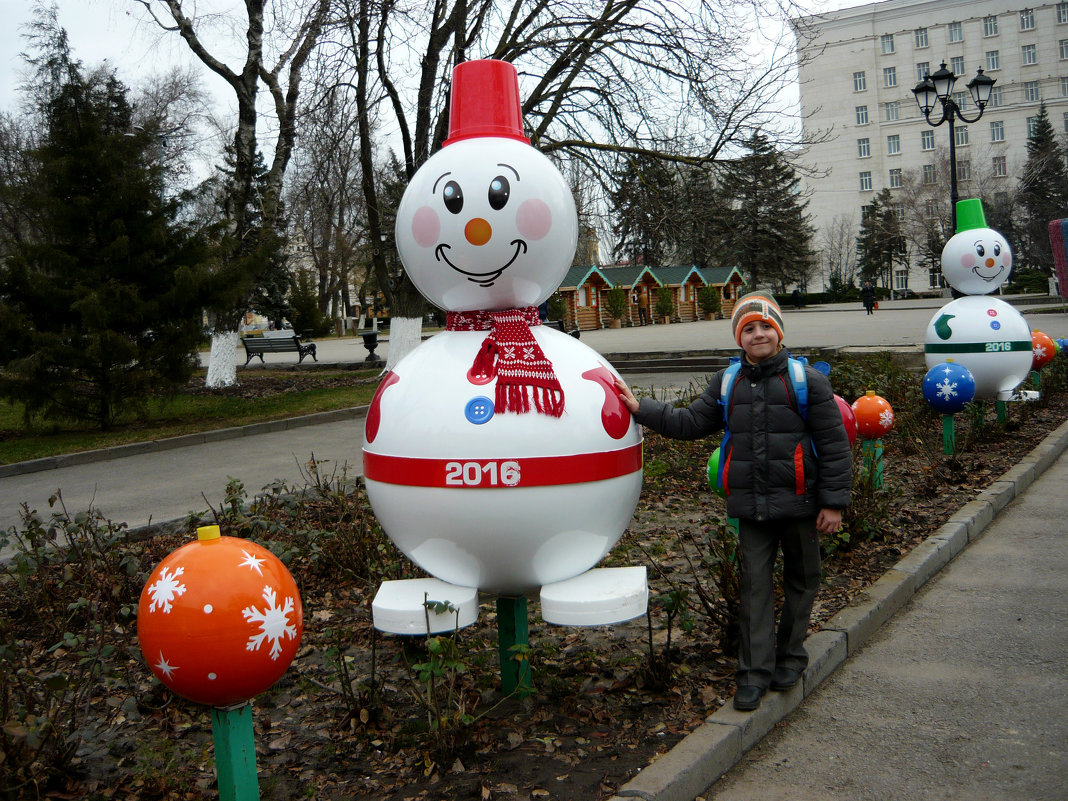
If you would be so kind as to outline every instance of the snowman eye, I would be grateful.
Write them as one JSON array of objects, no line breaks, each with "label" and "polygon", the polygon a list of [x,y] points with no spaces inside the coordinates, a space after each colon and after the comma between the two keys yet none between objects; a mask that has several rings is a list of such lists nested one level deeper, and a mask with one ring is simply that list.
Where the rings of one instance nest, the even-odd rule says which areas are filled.
[{"label": "snowman eye", "polygon": [[976,251],[978,256],[983,257],[985,254],[985,248],[981,243],[976,246]]},{"label": "snowman eye", "polygon": [[503,176],[499,175],[492,180],[489,186],[488,197],[490,205],[494,210],[499,210],[505,206],[508,201],[510,193],[510,185],[508,180]]},{"label": "snowman eye", "polygon": [[444,203],[448,211],[454,214],[458,214],[462,211],[464,201],[462,189],[456,181],[449,181],[445,186],[443,190]]},{"label": "snowman eye", "polygon": [[999,243],[995,243],[994,248],[994,254],[995,256],[999,256],[1001,252],[1001,248]]}]

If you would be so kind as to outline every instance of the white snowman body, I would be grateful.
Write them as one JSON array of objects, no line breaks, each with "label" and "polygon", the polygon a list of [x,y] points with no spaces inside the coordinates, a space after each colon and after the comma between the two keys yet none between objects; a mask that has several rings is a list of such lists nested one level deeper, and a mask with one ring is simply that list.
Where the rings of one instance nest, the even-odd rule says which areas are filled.
[{"label": "white snowman body", "polygon": [[[380,385],[365,425],[364,466],[368,496],[383,529],[404,553],[433,576],[449,583],[513,595],[579,575],[593,566],[615,545],[631,518],[642,486],[641,433],[612,386],[617,373],[593,350],[572,337],[538,324],[528,329],[552,367],[563,394],[563,412],[559,416],[494,408],[496,377],[469,373],[488,330],[449,330],[431,338],[401,360]],[[488,312],[535,306],[555,291],[570,264],[577,243],[577,217],[570,189],[549,159],[516,138],[484,136],[448,143],[415,174],[398,209],[396,239],[408,276],[428,299],[450,312]]]},{"label": "white snowman body", "polygon": [[1007,400],[1018,385],[1026,379],[1032,364],[1032,345],[1030,328],[1023,316],[1009,303],[983,295],[960,297],[941,307],[928,324],[925,336],[925,361],[928,369],[949,360],[969,368],[975,379],[975,399]]},{"label": "white snowman body", "polygon": [[568,335],[542,327],[534,327],[535,338],[555,368],[565,395],[565,413],[559,418],[538,414],[493,414],[493,384],[471,384],[466,373],[486,333],[460,331],[437,334],[402,360],[387,378],[365,430],[364,460],[367,492],[380,524],[400,550],[430,574],[450,583],[513,595],[578,575],[592,567],[613,547],[631,519],[641,488],[641,434],[606,383],[617,375],[596,352]]}]

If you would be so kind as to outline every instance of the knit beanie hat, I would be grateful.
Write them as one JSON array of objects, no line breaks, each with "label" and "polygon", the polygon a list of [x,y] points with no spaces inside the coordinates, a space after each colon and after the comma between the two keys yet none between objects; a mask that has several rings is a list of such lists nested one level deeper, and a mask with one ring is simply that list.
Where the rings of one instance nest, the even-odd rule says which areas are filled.
[{"label": "knit beanie hat", "polygon": [[771,325],[778,332],[780,343],[784,338],[784,330],[781,310],[770,293],[754,292],[745,295],[737,300],[731,318],[733,333],[737,343],[741,345],[740,335],[743,328],[750,322],[761,320]]}]

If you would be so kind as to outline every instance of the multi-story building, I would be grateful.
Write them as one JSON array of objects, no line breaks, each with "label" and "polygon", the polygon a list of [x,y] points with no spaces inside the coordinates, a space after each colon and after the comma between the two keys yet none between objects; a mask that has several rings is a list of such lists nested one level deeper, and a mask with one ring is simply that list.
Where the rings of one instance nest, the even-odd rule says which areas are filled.
[{"label": "multi-story building", "polygon": [[[889,0],[792,21],[799,44],[800,101],[807,136],[828,131],[825,141],[810,145],[801,161],[816,172],[806,183],[818,244],[825,233],[849,223],[858,232],[864,210],[883,189],[890,189],[893,205],[907,225],[916,225],[921,217],[949,216],[948,124],[932,128],[919,110],[912,89],[944,62],[958,77],[952,97],[970,119],[978,112],[966,87],[979,68],[996,81],[991,98],[979,122],[954,124],[959,197],[1009,198],[1026,160],[1027,138],[1044,101],[1055,131],[1068,133],[1068,2],[1047,2],[1029,6],[1006,4],[997,0]],[[939,287],[939,270],[920,258],[920,248],[911,248],[911,267],[895,269],[893,288],[922,291]],[[930,122],[942,117],[937,104]]]}]

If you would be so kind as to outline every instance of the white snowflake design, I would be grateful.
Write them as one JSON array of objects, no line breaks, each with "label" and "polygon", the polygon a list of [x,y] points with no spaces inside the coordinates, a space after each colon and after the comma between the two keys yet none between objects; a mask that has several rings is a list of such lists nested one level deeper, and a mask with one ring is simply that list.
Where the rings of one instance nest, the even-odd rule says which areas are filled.
[{"label": "white snowflake design", "polygon": [[161,650],[159,658],[159,661],[154,667],[158,670],[169,680],[173,678],[172,673],[180,667],[168,663]]},{"label": "white snowflake design", "polygon": [[1046,349],[1044,345],[1039,344],[1033,347],[1033,358],[1040,361],[1046,357]]},{"label": "white snowflake design", "polygon": [[170,568],[164,567],[157,581],[148,588],[149,595],[153,598],[148,611],[153,613],[158,608],[164,613],[169,613],[172,608],[172,601],[186,592],[186,586],[178,582],[178,578],[184,573],[184,567],[179,567],[171,574]]},{"label": "white snowflake design", "polygon": [[894,420],[894,415],[891,410],[885,409],[880,413],[880,425],[884,430],[888,430],[892,427]]},{"label": "white snowflake design", "polygon": [[950,382],[948,378],[943,379],[942,383],[936,384],[937,396],[945,400],[949,400],[958,395],[957,388],[958,384],[955,382]]},{"label": "white snowflake design", "polygon": [[254,570],[261,576],[263,576],[261,566],[266,560],[264,558],[260,558],[242,549],[245,559],[239,563],[238,567],[248,567],[252,570]]},{"label": "white snowflake design", "polygon": [[246,647],[247,651],[258,651],[266,638],[271,642],[270,657],[275,661],[282,652],[281,641],[282,637],[296,638],[297,632],[296,626],[289,623],[288,616],[294,611],[294,602],[292,597],[286,597],[283,608],[278,608],[276,592],[269,584],[264,589],[262,596],[266,602],[266,607],[262,612],[254,606],[246,607],[242,613],[247,622],[260,624],[260,633],[249,637]]}]

